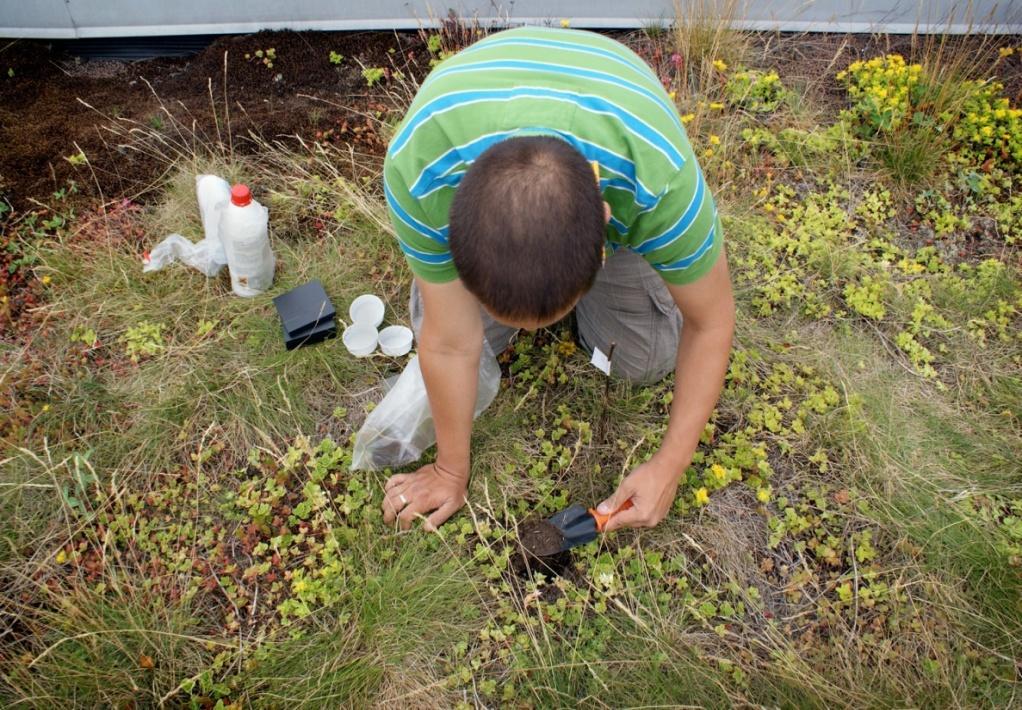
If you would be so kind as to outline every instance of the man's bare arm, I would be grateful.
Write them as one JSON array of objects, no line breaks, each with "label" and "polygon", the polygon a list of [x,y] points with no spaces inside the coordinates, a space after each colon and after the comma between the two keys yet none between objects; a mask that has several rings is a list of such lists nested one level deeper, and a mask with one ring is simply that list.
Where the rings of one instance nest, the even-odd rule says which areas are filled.
[{"label": "man's bare arm", "polygon": [[679,477],[690,462],[706,424],[717,402],[727,370],[735,323],[734,303],[725,254],[723,250],[712,270],[696,283],[683,286],[670,286],[669,289],[684,318],[678,355],[674,398],[672,403],[669,426],[659,453],[679,469]]},{"label": "man's bare arm", "polygon": [[424,317],[419,344],[420,361],[429,396],[437,433],[438,463],[444,467],[468,473],[469,461],[469,443],[477,386],[479,360],[482,348],[483,326],[477,301],[458,280],[444,284],[430,284],[419,281],[424,307]]},{"label": "man's bare arm", "polygon": [[700,437],[718,399],[727,369],[735,322],[733,297],[725,255],[722,251],[714,267],[695,284],[668,287],[684,319],[677,357],[675,386],[669,424],[660,449],[651,460],[636,468],[622,483],[612,496],[600,505],[601,512],[614,512],[629,498],[633,503],[633,508],[611,517],[606,530],[622,527],[652,527],[665,517],[674,499],[679,481],[691,461]]},{"label": "man's bare arm", "polygon": [[470,440],[484,330],[477,301],[458,280],[443,284],[432,284],[417,280],[424,307],[423,321],[419,335],[418,354],[437,434],[437,464],[430,464],[413,473],[393,475],[387,482],[384,505],[385,521],[391,523],[396,517],[404,528],[408,528],[418,515],[428,516],[428,525],[435,528],[452,515],[464,502],[470,467]]}]

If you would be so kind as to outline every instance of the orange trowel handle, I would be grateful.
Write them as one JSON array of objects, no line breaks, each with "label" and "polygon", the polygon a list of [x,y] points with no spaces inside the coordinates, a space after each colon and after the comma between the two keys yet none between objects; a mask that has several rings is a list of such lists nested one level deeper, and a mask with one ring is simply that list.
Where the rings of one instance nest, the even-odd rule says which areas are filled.
[{"label": "orange trowel handle", "polygon": [[595,508],[588,509],[589,514],[593,517],[596,523],[597,532],[603,532],[607,523],[612,516],[616,514],[629,509],[633,507],[632,499],[628,499],[615,511],[606,515],[598,513]]}]

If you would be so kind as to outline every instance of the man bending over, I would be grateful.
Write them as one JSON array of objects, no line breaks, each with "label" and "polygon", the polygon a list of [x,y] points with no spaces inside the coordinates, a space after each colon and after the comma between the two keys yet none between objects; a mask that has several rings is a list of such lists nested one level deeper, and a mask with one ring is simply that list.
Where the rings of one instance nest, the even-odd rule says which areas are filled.
[{"label": "man bending over", "polygon": [[434,529],[464,505],[470,470],[470,438],[483,338],[500,354],[519,328],[534,329],[554,323],[574,309],[582,347],[607,351],[614,342],[613,373],[635,382],[654,382],[675,371],[675,391],[668,427],[659,452],[632,471],[599,509],[611,512],[630,499],[634,507],[611,518],[608,528],[654,526],[667,514],[721,390],[734,330],[734,307],[717,211],[674,105],[650,68],[622,44],[594,33],[546,28],[520,28],[494,34],[441,63],[426,79],[387,150],[384,173],[386,197],[397,236],[413,272],[411,310],[421,367],[437,432],[437,460],[412,473],[393,475],[386,484],[385,521],[407,527],[420,515]]}]

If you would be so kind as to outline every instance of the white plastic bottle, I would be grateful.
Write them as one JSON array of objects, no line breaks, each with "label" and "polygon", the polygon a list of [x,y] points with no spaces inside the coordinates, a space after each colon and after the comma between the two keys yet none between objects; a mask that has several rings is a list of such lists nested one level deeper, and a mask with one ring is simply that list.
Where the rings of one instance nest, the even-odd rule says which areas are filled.
[{"label": "white plastic bottle", "polygon": [[244,183],[232,186],[230,201],[221,211],[219,232],[226,254],[234,293],[247,298],[262,293],[272,284],[275,265],[275,259],[270,247],[268,233],[268,210],[252,198],[249,188]]}]

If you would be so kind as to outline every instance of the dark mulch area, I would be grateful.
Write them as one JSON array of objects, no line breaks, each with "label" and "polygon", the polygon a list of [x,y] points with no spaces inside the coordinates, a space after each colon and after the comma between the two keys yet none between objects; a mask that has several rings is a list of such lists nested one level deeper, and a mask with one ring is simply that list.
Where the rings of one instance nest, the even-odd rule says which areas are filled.
[{"label": "dark mulch area", "polygon": [[[131,196],[149,184],[161,167],[135,152],[119,150],[103,127],[119,116],[154,126],[161,125],[161,102],[177,115],[186,116],[207,133],[214,125],[214,107],[223,114],[225,90],[229,102],[231,130],[238,137],[254,131],[268,138],[298,134],[307,136],[358,121],[370,107],[378,110],[379,88],[370,91],[361,74],[362,66],[397,67],[407,75],[422,76],[428,71],[428,55],[417,33],[328,33],[264,32],[260,34],[222,37],[192,58],[156,59],[128,62],[109,60],[78,60],[56,44],[18,40],[0,50],[0,162],[0,194],[11,200],[16,209],[28,207],[28,198],[43,199],[70,179],[78,181],[82,198]],[[78,152],[79,148],[88,156],[96,177],[63,159]],[[256,50],[274,48],[277,57],[271,69],[254,56]],[[339,66],[329,62],[331,50],[345,57]]]}]

